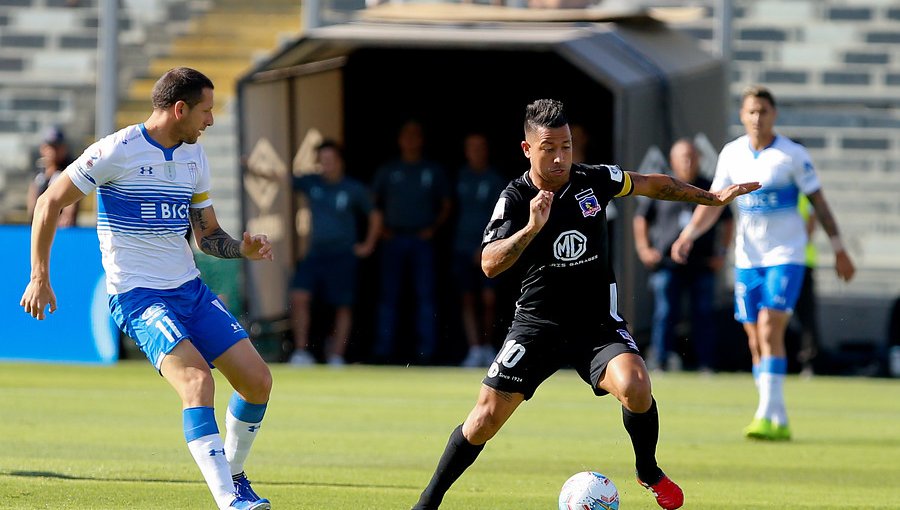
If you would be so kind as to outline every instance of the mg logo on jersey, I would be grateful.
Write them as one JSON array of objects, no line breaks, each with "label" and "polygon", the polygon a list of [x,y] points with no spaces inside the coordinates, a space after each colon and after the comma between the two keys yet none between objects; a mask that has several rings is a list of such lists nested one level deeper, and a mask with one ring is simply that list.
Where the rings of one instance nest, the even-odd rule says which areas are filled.
[{"label": "mg logo on jersey", "polygon": [[572,261],[576,260],[586,252],[587,239],[585,235],[576,230],[569,230],[560,234],[554,242],[553,247],[555,258],[562,261]]},{"label": "mg logo on jersey", "polygon": [[140,169],[139,174],[142,175],[153,175],[153,167],[151,166],[141,166]]}]

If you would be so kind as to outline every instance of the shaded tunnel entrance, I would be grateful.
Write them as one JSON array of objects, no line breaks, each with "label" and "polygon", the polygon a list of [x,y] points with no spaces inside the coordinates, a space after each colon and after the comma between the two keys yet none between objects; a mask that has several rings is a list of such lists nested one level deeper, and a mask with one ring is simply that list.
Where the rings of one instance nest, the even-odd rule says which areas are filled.
[{"label": "shaded tunnel entrance", "polygon": [[[592,163],[616,163],[636,171],[652,146],[667,149],[675,137],[703,133],[718,144],[725,136],[725,114],[714,106],[725,103],[724,71],[720,62],[698,48],[696,42],[655,21],[636,23],[519,25],[514,23],[464,26],[366,24],[332,26],[319,29],[287,46],[242,79],[239,85],[240,147],[243,162],[243,218],[249,230],[270,233],[277,262],[273,264],[245,264],[248,318],[252,337],[289,336],[287,318],[289,284],[298,252],[297,201],[290,191],[290,176],[310,171],[310,155],[316,139],[333,138],[344,144],[347,174],[369,185],[378,166],[397,156],[397,130],[404,120],[416,117],[425,127],[425,157],[442,165],[452,182],[463,159],[462,142],[467,131],[483,131],[490,141],[492,165],[507,179],[516,177],[529,168],[520,146],[525,105],[538,98],[554,98],[565,102],[570,122],[584,127],[589,136],[585,160]],[[456,364],[466,349],[449,262],[453,219],[437,238],[437,318],[440,363]],[[642,269],[633,252],[629,223],[634,200],[623,200],[612,254],[620,284],[620,311],[638,328],[646,326],[648,303]],[[367,361],[375,334],[380,252],[362,262],[348,361]],[[411,292],[405,292],[400,316],[397,363],[415,359]],[[513,310],[516,289],[511,274],[500,282],[495,343],[500,342]],[[331,325],[321,319],[312,323],[319,349]],[[328,310],[312,317],[332,317]]]}]

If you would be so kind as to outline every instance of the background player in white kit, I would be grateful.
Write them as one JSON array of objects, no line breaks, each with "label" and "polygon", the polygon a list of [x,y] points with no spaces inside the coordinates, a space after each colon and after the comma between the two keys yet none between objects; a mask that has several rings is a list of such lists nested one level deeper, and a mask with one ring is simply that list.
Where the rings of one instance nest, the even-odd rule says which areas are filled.
[{"label": "background player in white kit", "polygon": [[[210,179],[208,164],[203,148],[196,143],[202,131],[213,124],[213,84],[204,74],[190,68],[174,68],[161,77],[152,92],[153,112],[143,124],[129,126],[92,144],[38,200],[32,225],[31,278],[19,304],[37,320],[43,320],[46,305],[51,313],[56,310],[56,299],[49,280],[50,251],[60,211],[96,189],[98,206],[97,227],[112,316],[122,330],[132,337],[159,372],[182,398],[185,440],[219,507],[263,510],[270,509],[269,501],[254,494],[242,468],[263,418],[271,390],[272,375],[237,320],[200,279],[186,235],[191,228],[198,246],[206,253],[222,258],[272,259],[271,246],[265,235],[243,234],[242,240],[235,240],[220,228],[209,197]],[[225,442],[220,436],[214,413],[214,380],[209,367],[216,366],[235,389],[227,410]]]},{"label": "background player in white kit", "polygon": [[[803,280],[807,237],[805,225],[797,209],[799,193],[807,195],[835,251],[835,269],[839,278],[850,281],[855,270],[841,240],[837,226],[823,193],[806,148],[773,131],[777,114],[775,100],[769,89],[753,85],[743,92],[740,116],[746,134],[725,145],[720,154],[711,191],[719,190],[733,183],[752,179],[762,183],[762,189],[736,199],[739,213],[735,249],[735,318],[742,323],[747,334],[759,396],[759,404],[753,420],[744,430],[746,437],[770,440],[788,440],[791,436],[783,395],[783,383],[787,368],[784,335]],[[723,209],[699,205],[672,248],[672,258],[684,264],[694,241],[714,224]]]}]

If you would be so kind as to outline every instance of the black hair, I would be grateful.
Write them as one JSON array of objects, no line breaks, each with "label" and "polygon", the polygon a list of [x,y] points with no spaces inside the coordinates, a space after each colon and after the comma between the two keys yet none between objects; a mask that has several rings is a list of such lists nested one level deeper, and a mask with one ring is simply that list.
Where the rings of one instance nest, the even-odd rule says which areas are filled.
[{"label": "black hair", "polygon": [[319,155],[323,150],[328,149],[333,149],[343,160],[343,151],[341,147],[338,142],[333,139],[326,138],[316,146],[316,154]]},{"label": "black hair", "polygon": [[526,110],[524,126],[525,132],[533,131],[539,128],[557,128],[569,124],[565,112],[564,104],[560,101],[551,99],[539,99],[526,106]]},{"label": "black hair", "polygon": [[180,67],[169,70],[155,84],[152,93],[152,104],[154,109],[167,109],[179,101],[183,101],[192,108],[202,100],[203,89],[214,89],[212,81],[202,73],[193,69],[185,67]]}]

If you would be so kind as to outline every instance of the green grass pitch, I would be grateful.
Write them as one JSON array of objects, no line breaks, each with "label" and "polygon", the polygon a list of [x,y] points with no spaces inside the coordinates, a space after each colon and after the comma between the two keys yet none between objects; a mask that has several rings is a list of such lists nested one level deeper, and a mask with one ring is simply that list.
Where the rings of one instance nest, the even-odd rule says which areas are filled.
[{"label": "green grass pitch", "polygon": [[[718,374],[710,378],[687,373],[654,376],[654,390],[661,412],[660,466],[686,491],[686,509],[900,509],[900,380],[818,377],[807,380],[788,377],[786,395],[795,440],[785,444],[748,442],[739,433],[751,418],[758,399],[749,374]],[[147,363],[131,361],[108,367],[0,363],[0,508],[35,509],[213,509],[213,501],[184,444],[179,399]],[[451,368],[362,367],[299,369],[273,364],[275,386],[262,431],[246,466],[255,488],[278,509],[304,510],[361,509],[409,510],[429,478],[451,430],[464,419],[473,404],[483,372]],[[657,509],[652,497],[634,482],[631,447],[621,423],[620,405],[611,397],[595,398],[573,372],[565,370],[550,378],[516,414],[451,490],[441,510],[555,510],[559,488],[572,473],[597,469],[618,484],[623,510]],[[217,372],[217,414],[221,428],[230,388]]]}]

